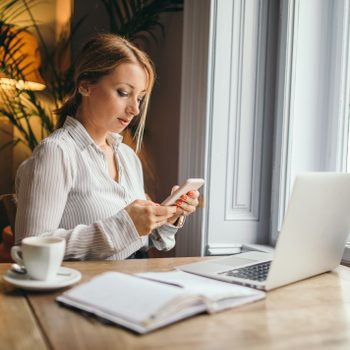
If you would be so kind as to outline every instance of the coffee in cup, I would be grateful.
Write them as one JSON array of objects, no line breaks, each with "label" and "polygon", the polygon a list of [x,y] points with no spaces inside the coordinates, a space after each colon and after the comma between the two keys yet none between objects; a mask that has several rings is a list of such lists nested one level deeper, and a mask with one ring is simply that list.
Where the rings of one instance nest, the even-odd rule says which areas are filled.
[{"label": "coffee in cup", "polygon": [[21,246],[14,246],[11,250],[11,256],[14,261],[21,265],[25,266],[29,275],[34,279],[41,280],[54,280],[61,265],[63,260],[65,249],[65,239],[58,237],[27,237],[22,240]]}]

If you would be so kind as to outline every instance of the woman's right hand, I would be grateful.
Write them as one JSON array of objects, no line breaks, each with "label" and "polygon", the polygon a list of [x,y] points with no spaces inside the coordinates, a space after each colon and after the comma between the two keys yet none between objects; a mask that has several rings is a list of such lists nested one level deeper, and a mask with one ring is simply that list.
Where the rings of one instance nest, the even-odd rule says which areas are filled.
[{"label": "woman's right hand", "polygon": [[162,206],[151,201],[147,200],[136,200],[128,205],[125,209],[131,218],[140,236],[144,235],[148,235],[155,229],[167,223],[167,220],[171,217],[176,213],[177,207],[175,206]]}]

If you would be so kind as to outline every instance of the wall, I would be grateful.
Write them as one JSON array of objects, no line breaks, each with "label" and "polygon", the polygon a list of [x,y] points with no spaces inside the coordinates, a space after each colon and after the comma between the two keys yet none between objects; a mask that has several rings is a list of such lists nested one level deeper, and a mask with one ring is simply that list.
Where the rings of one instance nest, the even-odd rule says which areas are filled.
[{"label": "wall", "polygon": [[152,98],[150,111],[147,123],[147,132],[145,138],[145,144],[153,159],[157,178],[157,185],[155,188],[155,199],[161,202],[169,193],[173,185],[177,184],[178,176],[179,123],[180,109],[181,75],[183,12],[163,16],[162,20],[166,29],[166,35],[164,40],[160,40],[158,47],[153,47],[150,53],[154,61],[157,72],[157,79]]},{"label": "wall", "polygon": [[82,21],[76,30],[74,34],[74,40],[72,46],[72,57],[75,58],[82,47],[89,38],[95,34],[101,32],[108,32],[108,16],[101,1],[95,0],[74,0],[72,20],[72,29],[74,29],[82,19]]}]

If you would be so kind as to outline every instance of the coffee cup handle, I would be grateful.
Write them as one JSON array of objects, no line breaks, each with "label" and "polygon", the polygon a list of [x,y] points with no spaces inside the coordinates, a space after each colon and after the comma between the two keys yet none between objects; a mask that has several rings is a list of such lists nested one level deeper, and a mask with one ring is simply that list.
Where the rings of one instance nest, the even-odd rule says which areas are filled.
[{"label": "coffee cup handle", "polygon": [[24,262],[21,256],[20,257],[20,253],[22,253],[22,250],[20,246],[13,246],[11,249],[11,256],[13,260],[17,263],[21,265],[24,265]]}]

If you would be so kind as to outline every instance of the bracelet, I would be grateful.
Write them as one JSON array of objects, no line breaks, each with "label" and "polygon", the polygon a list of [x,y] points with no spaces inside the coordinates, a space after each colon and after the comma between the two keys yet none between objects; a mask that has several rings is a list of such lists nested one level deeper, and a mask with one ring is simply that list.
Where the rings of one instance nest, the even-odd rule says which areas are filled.
[{"label": "bracelet", "polygon": [[185,220],[185,216],[183,215],[181,215],[174,224],[174,226],[178,227],[176,228],[181,228],[184,224]]}]

